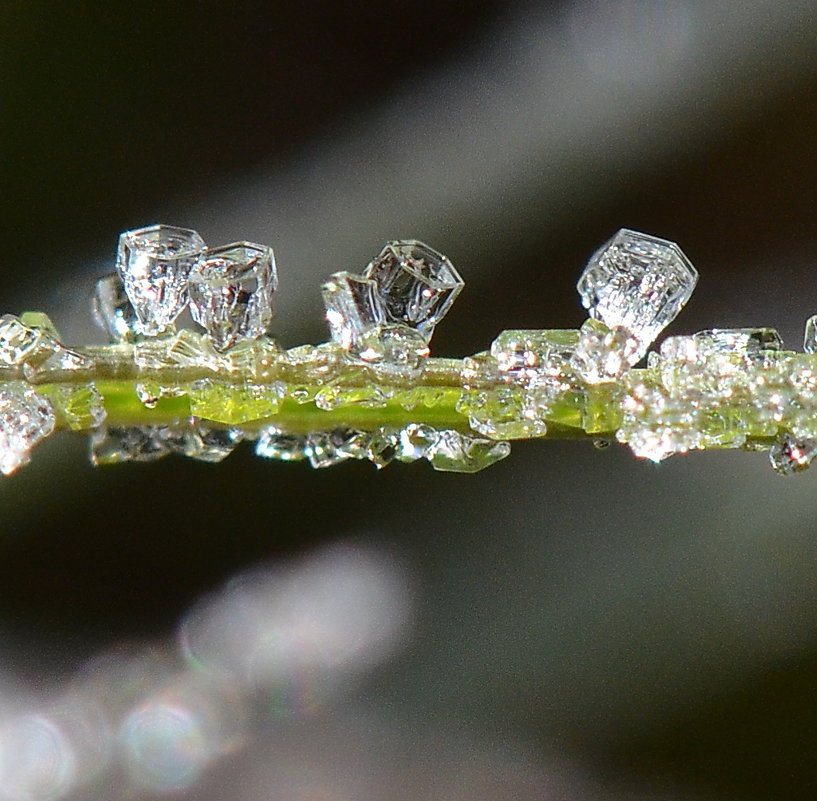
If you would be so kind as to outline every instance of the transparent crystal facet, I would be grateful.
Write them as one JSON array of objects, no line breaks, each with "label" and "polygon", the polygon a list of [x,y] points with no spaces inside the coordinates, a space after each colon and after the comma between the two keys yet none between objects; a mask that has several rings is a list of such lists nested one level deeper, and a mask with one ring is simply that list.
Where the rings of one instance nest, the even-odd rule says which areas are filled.
[{"label": "transparent crystal facet", "polygon": [[804,343],[804,351],[810,354],[817,353],[817,314],[808,319],[805,326]]},{"label": "transparent crystal facet", "polygon": [[364,336],[379,328],[384,322],[385,314],[378,295],[378,287],[373,280],[346,272],[339,272],[332,275],[322,286],[322,295],[325,308],[325,314],[333,341],[348,351],[356,350]]},{"label": "transparent crystal facet", "polygon": [[636,341],[638,357],[643,356],[662,329],[672,321],[690,297],[697,281],[697,272],[678,246],[672,242],[623,228],[607,243],[592,256],[577,285],[584,307],[589,310],[591,317],[602,321],[610,328],[622,327],[628,330]]},{"label": "transparent crystal facet", "polygon": [[212,428],[197,421],[188,426],[176,429],[170,428],[160,432],[164,441],[172,451],[196,460],[211,463],[218,463],[227,457],[243,439],[243,434],[239,429],[233,428],[228,429]]},{"label": "transparent crystal facet", "polygon": [[358,357],[366,363],[376,368],[378,372],[405,378],[415,377],[422,371],[425,359],[429,356],[429,348],[427,342],[419,332],[404,325],[384,325],[365,334],[360,340]]},{"label": "transparent crystal facet", "polygon": [[398,455],[400,436],[399,430],[383,427],[373,432],[369,440],[366,452],[367,458],[379,469],[381,469],[396,459]]},{"label": "transparent crystal facet", "polygon": [[364,273],[365,277],[376,282],[379,296],[384,308],[387,321],[415,328],[427,341],[431,338],[434,328],[446,314],[464,285],[463,280],[447,258],[423,243],[415,240],[400,240],[387,243],[381,252],[367,267]]},{"label": "transparent crystal facet", "polygon": [[170,454],[171,450],[165,436],[164,428],[153,426],[143,427],[104,427],[94,430],[90,439],[90,459],[97,466],[127,462],[148,462],[160,459]]},{"label": "transparent crystal facet", "polygon": [[238,242],[216,248],[207,249],[191,272],[189,279],[190,307],[193,318],[207,331],[217,351],[225,351],[241,340],[258,338],[266,333],[273,317],[272,298],[277,286],[277,272],[272,248],[247,242]]},{"label": "transparent crystal facet", "polygon": [[121,276],[115,272],[101,278],[96,282],[92,305],[93,316],[97,324],[107,335],[111,342],[132,342],[138,334],[138,317],[128,297]]},{"label": "transparent crystal facet", "polygon": [[117,271],[121,278],[127,295],[138,317],[137,332],[150,336],[158,335],[167,329],[184,309],[188,301],[188,278],[206,244],[196,231],[164,225],[155,225],[125,232],[120,236],[117,260]]},{"label": "transparent crystal facet", "polygon": [[56,422],[53,406],[49,400],[21,382],[0,383],[0,472],[7,476],[29,461],[31,451],[35,445],[53,432]]},{"label": "transparent crystal facet", "polygon": [[789,475],[806,470],[817,455],[817,440],[811,439],[799,439],[789,434],[784,434],[772,447],[769,452],[770,461],[773,468],[778,474]]},{"label": "transparent crystal facet", "polygon": [[306,457],[306,438],[300,435],[284,431],[278,427],[273,426],[264,430],[258,438],[255,449],[257,455],[264,458],[286,461],[303,461]]},{"label": "transparent crystal facet", "polygon": [[363,436],[368,442],[368,436],[357,430],[345,428],[338,428],[333,430],[311,432],[306,436],[305,453],[310,463],[313,468],[326,468],[355,457],[360,449],[358,444]]},{"label": "transparent crystal facet", "polygon": [[42,347],[47,336],[39,329],[25,325],[19,318],[13,315],[7,314],[0,317],[0,364],[7,366],[20,366],[36,354]]},{"label": "transparent crystal facet", "polygon": [[440,431],[437,441],[428,451],[427,457],[435,470],[446,472],[475,473],[510,455],[510,443],[476,438],[451,430]]}]

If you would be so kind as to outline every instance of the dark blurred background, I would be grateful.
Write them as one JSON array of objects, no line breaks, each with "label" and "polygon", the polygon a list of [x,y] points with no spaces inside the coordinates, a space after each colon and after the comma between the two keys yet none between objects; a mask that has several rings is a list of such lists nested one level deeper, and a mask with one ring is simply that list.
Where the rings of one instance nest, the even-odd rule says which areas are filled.
[{"label": "dark blurred background", "polygon": [[[588,256],[620,226],[678,241],[702,275],[697,292],[671,332],[748,325],[777,325],[788,345],[800,350],[804,318],[817,311],[814,265],[817,261],[817,3],[798,0],[563,0],[559,2],[195,2],[61,3],[0,1],[0,305],[4,311],[45,310],[72,343],[96,341],[87,302],[95,277],[111,269],[118,232],[158,221],[195,228],[211,243],[248,239],[274,246],[281,279],[275,333],[286,346],[324,340],[319,281],[337,269],[360,270],[386,239],[416,237],[447,253],[466,279],[466,289],[433,341],[435,354],[458,356],[484,349],[503,328],[575,327],[584,319],[573,286]],[[67,693],[102,655],[136,642],[174,656],[173,634],[197,600],[248,569],[296,565],[340,541],[389,565],[409,588],[413,608],[392,652],[326,692],[317,708],[276,717],[253,701],[243,747],[172,788],[131,772],[129,793],[180,791],[192,798],[393,798],[814,799],[817,785],[817,474],[779,479],[761,453],[705,453],[647,465],[616,446],[602,453],[579,444],[519,443],[508,460],[476,476],[435,475],[427,465],[398,465],[380,472],[361,462],[324,471],[262,461],[246,446],[217,467],[178,460],[97,470],[86,464],[84,442],[66,435],[43,444],[31,466],[0,484],[0,669],[9,708],[38,708]],[[0,735],[0,796],[30,797],[4,784]],[[101,797],[115,797],[107,773],[95,785]]]}]

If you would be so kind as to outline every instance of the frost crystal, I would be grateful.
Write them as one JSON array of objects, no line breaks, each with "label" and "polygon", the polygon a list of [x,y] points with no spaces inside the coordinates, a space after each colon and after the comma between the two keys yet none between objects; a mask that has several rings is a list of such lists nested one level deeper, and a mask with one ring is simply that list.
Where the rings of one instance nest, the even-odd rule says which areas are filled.
[{"label": "frost crystal", "polygon": [[672,242],[623,228],[607,243],[592,256],[577,285],[584,306],[593,318],[602,321],[611,329],[618,327],[627,329],[636,342],[636,360],[645,354],[649,346],[663,329],[674,319],[690,297],[697,281],[697,272],[678,246]]},{"label": "frost crystal", "polygon": [[798,439],[789,434],[785,434],[774,444],[769,453],[771,465],[776,472],[782,475],[789,475],[806,470],[817,455],[817,440],[811,439]]},{"label": "frost crystal", "polygon": [[112,273],[101,278],[96,282],[92,305],[93,315],[96,323],[107,335],[111,342],[132,342],[138,334],[138,317],[127,295],[121,276],[117,273]]},{"label": "frost crystal", "polygon": [[124,287],[138,318],[137,331],[149,336],[157,335],[168,329],[188,303],[188,276],[206,245],[196,231],[164,225],[156,225],[125,232],[120,236],[117,260],[117,270],[123,282]]},{"label": "frost crystal", "polygon": [[440,431],[436,443],[429,449],[427,457],[435,470],[445,472],[475,473],[507,457],[510,453],[510,443],[472,437],[453,430]]},{"label": "frost crystal", "polygon": [[259,457],[284,461],[300,461],[306,459],[306,440],[303,436],[287,432],[275,426],[271,426],[262,432],[256,443],[255,452]]},{"label": "frost crystal", "polygon": [[346,272],[339,272],[332,275],[323,285],[322,294],[325,307],[325,314],[333,341],[340,345],[346,351],[356,350],[364,336],[376,330],[384,321],[384,311],[377,294],[377,286],[374,281]]},{"label": "frost crystal", "polygon": [[193,317],[210,335],[213,345],[218,351],[225,351],[243,339],[255,339],[265,334],[272,320],[272,297],[277,287],[277,273],[273,251],[270,247],[244,242],[239,242],[206,250],[191,272],[189,280],[190,305]]},{"label": "frost crystal", "polygon": [[52,433],[56,423],[53,408],[49,400],[21,382],[0,383],[0,472],[7,476],[29,461],[31,451],[35,445]]},{"label": "frost crystal", "polygon": [[376,283],[379,298],[385,310],[387,322],[406,325],[415,329],[428,341],[431,337],[435,327],[446,314],[464,285],[462,278],[447,258],[423,243],[415,240],[400,240],[387,243],[381,252],[366,268],[364,276]]}]

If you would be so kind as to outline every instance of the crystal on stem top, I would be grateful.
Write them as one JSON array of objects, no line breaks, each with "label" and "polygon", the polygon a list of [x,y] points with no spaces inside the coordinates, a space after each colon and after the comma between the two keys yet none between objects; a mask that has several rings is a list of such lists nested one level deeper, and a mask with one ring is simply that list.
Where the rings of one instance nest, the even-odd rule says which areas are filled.
[{"label": "crystal on stem top", "polygon": [[674,319],[690,297],[698,279],[697,271],[678,246],[673,242],[627,229],[622,229],[593,255],[579,280],[577,287],[583,304],[593,318],[601,321],[611,329],[625,328],[636,343],[636,352],[640,358],[663,329]]},{"label": "crystal on stem top", "polygon": [[125,232],[120,236],[117,260],[117,270],[123,282],[125,290],[138,317],[138,328],[141,333],[151,336],[159,334],[170,326],[184,309],[188,300],[188,276],[205,248],[205,242],[196,231],[167,225],[154,225]]},{"label": "crystal on stem top", "polygon": [[277,272],[272,248],[247,242],[239,242],[207,250],[196,263],[189,277],[189,291],[192,316],[207,331],[216,350],[225,351],[243,339],[255,339],[265,334],[272,320],[272,298],[277,286]]}]

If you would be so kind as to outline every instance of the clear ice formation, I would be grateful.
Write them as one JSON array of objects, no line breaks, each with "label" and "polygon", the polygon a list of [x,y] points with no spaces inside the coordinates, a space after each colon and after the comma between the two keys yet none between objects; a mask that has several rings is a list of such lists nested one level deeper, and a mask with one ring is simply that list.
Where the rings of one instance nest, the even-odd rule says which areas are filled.
[{"label": "clear ice formation", "polygon": [[387,243],[381,252],[365,269],[364,277],[375,282],[379,299],[385,311],[386,321],[415,329],[429,342],[435,327],[447,313],[464,285],[464,281],[447,258],[418,240],[399,240]]},{"label": "clear ice formation", "polygon": [[244,241],[207,250],[195,265],[189,277],[190,308],[193,317],[208,333],[215,349],[222,352],[232,347],[242,340],[258,338],[267,332],[273,316],[272,300],[278,281],[273,249]]},{"label": "clear ice formation", "polygon": [[332,339],[354,359],[367,363],[380,372],[399,378],[412,378],[420,373],[428,353],[428,344],[436,326],[446,314],[464,285],[463,280],[446,257],[421,242],[414,240],[400,240],[387,243],[379,255],[369,263],[362,275],[345,272],[334,273],[323,287],[323,298]]},{"label": "clear ice formation", "polygon": [[0,471],[5,475],[9,475],[28,462],[33,448],[53,431],[56,423],[53,407],[49,400],[22,382],[9,382],[0,385]]},{"label": "clear ice formation", "polygon": [[95,322],[107,335],[110,342],[132,342],[139,334],[139,319],[127,295],[120,273],[114,272],[99,279],[96,284],[93,299],[92,310]]},{"label": "clear ice formation", "polygon": [[[510,440],[571,433],[626,443],[637,456],[658,462],[673,454],[712,447],[767,449],[773,468],[783,476],[802,471],[817,457],[817,315],[806,322],[803,354],[784,350],[779,334],[771,328],[711,329],[687,336],[668,337],[648,355],[646,367],[635,368],[654,340],[689,299],[698,274],[675,243],[623,229],[593,255],[577,286],[589,317],[578,330],[511,330],[500,333],[487,351],[459,360],[430,358],[429,339],[463,287],[462,279],[446,257],[414,239],[389,242],[361,273],[335,272],[321,288],[332,341],[282,350],[268,335],[277,276],[273,251],[245,241],[208,249],[196,231],[157,224],[121,234],[115,272],[96,282],[93,313],[112,344],[99,349],[68,349],[48,316],[36,313],[0,316],[0,472],[11,473],[28,460],[32,448],[55,428],[91,432],[91,457],[95,464],[156,460],[176,453],[209,463],[223,460],[242,439],[253,440],[258,456],[281,461],[303,461],[318,469],[361,459],[381,468],[391,463],[427,460],[436,471],[476,472],[509,455]],[[107,420],[125,399],[123,389],[169,424],[125,426]],[[175,328],[174,322],[189,301],[192,316],[205,332]]]},{"label": "clear ice formation", "polygon": [[127,295],[138,317],[137,330],[144,335],[153,336],[163,333],[176,319],[188,303],[188,277],[205,248],[205,243],[197,231],[166,225],[153,225],[147,227],[124,232],[120,237],[116,265]]},{"label": "clear ice formation", "polygon": [[697,271],[678,246],[673,242],[630,230],[622,229],[592,256],[577,285],[582,303],[593,319],[600,320],[610,329],[624,328],[635,341],[636,359],[642,357],[660,332],[674,319],[690,297],[698,279]]}]

